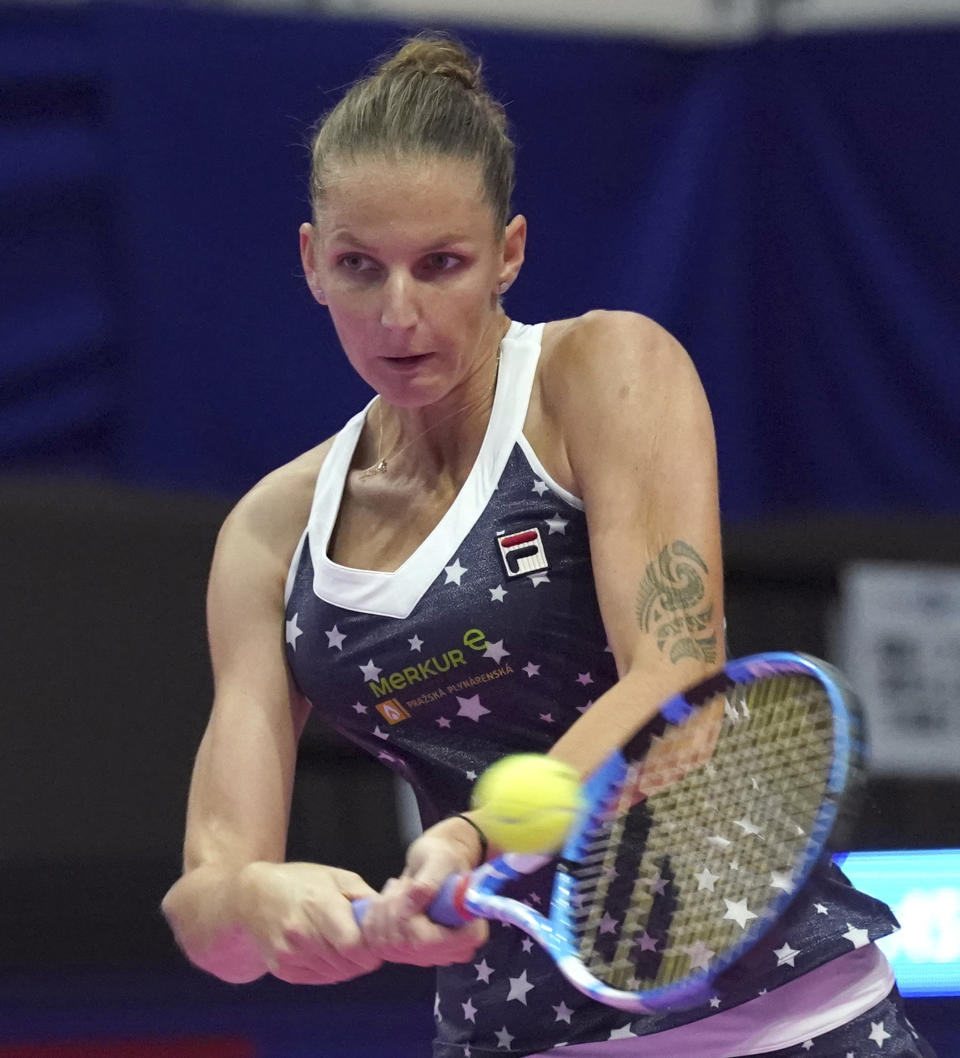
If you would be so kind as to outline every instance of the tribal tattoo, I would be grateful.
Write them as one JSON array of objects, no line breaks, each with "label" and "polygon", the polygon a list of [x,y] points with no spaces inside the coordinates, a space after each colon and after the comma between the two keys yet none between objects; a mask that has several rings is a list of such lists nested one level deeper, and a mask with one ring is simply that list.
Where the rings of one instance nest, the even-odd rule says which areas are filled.
[{"label": "tribal tattoo", "polygon": [[693,547],[681,540],[676,540],[661,551],[656,560],[647,566],[638,590],[635,610],[638,623],[642,629],[655,635],[658,647],[675,664],[685,657],[714,663],[717,656],[716,635],[711,633],[714,606],[708,601],[704,604],[705,590],[703,575],[708,572],[707,566]]}]

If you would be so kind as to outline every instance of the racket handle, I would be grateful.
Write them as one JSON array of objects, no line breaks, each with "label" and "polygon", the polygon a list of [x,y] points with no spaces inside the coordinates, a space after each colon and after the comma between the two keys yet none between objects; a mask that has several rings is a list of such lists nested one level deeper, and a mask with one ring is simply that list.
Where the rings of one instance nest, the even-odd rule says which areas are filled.
[{"label": "racket handle", "polygon": [[427,909],[427,915],[433,922],[450,927],[460,927],[473,920],[474,916],[467,911],[463,904],[462,897],[470,878],[469,874],[449,875]]},{"label": "racket handle", "polygon": [[356,921],[358,925],[362,925],[371,900],[371,898],[359,898],[351,901],[353,913]]},{"label": "racket handle", "polygon": [[[463,875],[451,875],[445,880],[440,889],[426,910],[427,916],[435,923],[450,927],[460,927],[475,918],[462,906],[462,892],[470,878],[469,874]],[[361,926],[367,910],[372,898],[361,898],[352,901],[352,908],[356,920]]]}]

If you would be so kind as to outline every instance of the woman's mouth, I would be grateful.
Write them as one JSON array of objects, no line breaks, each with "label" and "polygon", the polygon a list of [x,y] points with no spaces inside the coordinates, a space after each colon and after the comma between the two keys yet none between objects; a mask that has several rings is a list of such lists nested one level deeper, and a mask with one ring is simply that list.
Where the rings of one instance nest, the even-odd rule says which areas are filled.
[{"label": "woman's mouth", "polygon": [[414,370],[421,365],[429,360],[434,354],[430,353],[425,353],[399,357],[384,357],[391,369],[400,372],[406,372]]}]

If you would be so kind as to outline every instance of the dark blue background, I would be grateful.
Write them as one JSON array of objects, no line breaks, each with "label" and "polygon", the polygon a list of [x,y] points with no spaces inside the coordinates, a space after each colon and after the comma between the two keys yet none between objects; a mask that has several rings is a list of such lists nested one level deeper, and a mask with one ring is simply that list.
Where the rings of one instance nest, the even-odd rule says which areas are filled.
[{"label": "dark blue background", "polygon": [[[694,355],[713,405],[719,439],[724,513],[731,520],[787,510],[955,511],[960,509],[960,309],[956,295],[960,264],[960,114],[955,99],[960,31],[942,29],[764,40],[738,47],[684,48],[640,41],[477,31],[464,35],[482,53],[491,87],[506,103],[519,147],[518,208],[530,218],[530,258],[508,299],[508,312],[525,321],[577,314],[592,307],[629,308],[651,315],[676,333]],[[346,366],[323,310],[310,301],[299,273],[296,227],[306,216],[307,137],[310,124],[372,59],[411,27],[122,4],[95,4],[78,9],[5,8],[1,14],[0,249],[0,458],[7,467],[81,468],[137,483],[238,494],[268,470],[332,433],[368,395]]]}]

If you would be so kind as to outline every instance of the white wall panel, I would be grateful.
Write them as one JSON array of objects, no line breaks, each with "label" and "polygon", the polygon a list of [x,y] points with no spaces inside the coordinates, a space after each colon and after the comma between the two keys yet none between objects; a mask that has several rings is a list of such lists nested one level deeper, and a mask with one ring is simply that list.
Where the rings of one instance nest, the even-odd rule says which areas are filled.
[{"label": "white wall panel", "polygon": [[591,0],[366,0],[195,0],[202,3],[294,11],[310,11],[335,16],[463,25],[500,25],[559,32],[634,35],[701,42],[749,39],[768,32],[800,33],[856,28],[891,28],[929,24],[960,23],[960,0]]},{"label": "white wall panel", "polygon": [[495,24],[569,32],[608,33],[702,39],[730,39],[753,35],[765,0],[598,0],[588,3],[583,0],[427,0],[328,0],[324,8],[331,13],[451,21],[467,24]]},{"label": "white wall panel", "polygon": [[[765,33],[794,33],[952,24],[960,26],[960,0],[185,0],[197,5],[364,19],[385,19],[424,24],[493,26],[498,25],[551,32],[632,35],[702,43],[746,40]],[[39,6],[87,2],[83,0],[21,0]]]}]

